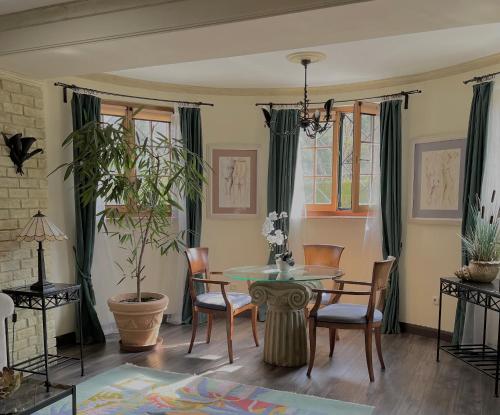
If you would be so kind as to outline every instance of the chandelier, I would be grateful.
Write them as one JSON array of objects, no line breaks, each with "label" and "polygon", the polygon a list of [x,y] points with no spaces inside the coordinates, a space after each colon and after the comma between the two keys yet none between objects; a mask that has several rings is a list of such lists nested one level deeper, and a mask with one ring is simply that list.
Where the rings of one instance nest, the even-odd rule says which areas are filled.
[{"label": "chandelier", "polygon": [[325,102],[313,104],[323,104],[324,116],[322,119],[322,112],[318,108],[313,111],[310,107],[312,104],[308,96],[307,74],[308,66],[313,63],[323,60],[327,56],[319,52],[297,52],[287,56],[288,60],[293,63],[300,63],[304,68],[304,95],[303,100],[298,103],[300,107],[298,122],[284,131],[277,131],[275,123],[272,119],[271,112],[273,104],[269,104],[269,110],[262,108],[265,119],[266,126],[270,129],[273,134],[280,136],[284,136],[296,133],[299,129],[303,130],[308,138],[315,139],[317,134],[321,134],[330,128],[332,123],[332,117],[331,110],[335,99],[330,99]]}]

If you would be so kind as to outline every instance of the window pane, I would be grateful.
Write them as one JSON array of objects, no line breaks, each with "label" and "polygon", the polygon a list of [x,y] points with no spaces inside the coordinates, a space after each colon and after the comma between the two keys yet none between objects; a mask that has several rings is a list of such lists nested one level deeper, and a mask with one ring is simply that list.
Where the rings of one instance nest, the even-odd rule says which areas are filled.
[{"label": "window pane", "polygon": [[372,192],[372,187],[379,170],[378,165],[380,156],[379,133],[379,117],[374,115],[366,114],[362,114],[361,148],[360,161],[359,203],[359,205],[369,205],[374,203]]},{"label": "window pane", "polygon": [[366,205],[370,204],[371,192],[371,188],[372,176],[370,175],[361,175],[360,178],[359,200],[359,205]]},{"label": "window pane", "polygon": [[313,164],[314,166],[314,149],[306,149],[302,150],[302,162],[303,174],[306,176],[312,176],[314,173]]},{"label": "window pane", "polygon": [[149,121],[141,120],[136,120],[138,119],[134,120],[134,124],[136,139],[137,144],[141,145],[144,144],[145,139],[147,138],[150,144],[151,142],[150,122]]},{"label": "window pane", "polygon": [[338,207],[341,209],[351,209],[352,207],[351,197],[352,177],[353,155],[353,127],[352,114],[348,113],[342,113],[339,120],[340,124],[339,151],[339,183],[340,185],[338,191],[339,195],[338,202]]},{"label": "window pane", "polygon": [[110,115],[101,114],[101,121],[109,124],[113,124],[121,122],[122,118],[122,117]]},{"label": "window pane", "polygon": [[320,135],[317,135],[316,141],[317,143],[316,145],[319,147],[331,147],[333,142],[333,132],[332,123],[329,123],[329,128]]},{"label": "window pane", "polygon": [[332,148],[318,148],[316,151],[316,176],[332,176]]},{"label": "window pane", "polygon": [[299,136],[299,142],[300,148],[307,148],[314,147],[315,145],[315,140],[312,139],[308,137],[302,129],[300,129]]},{"label": "window pane", "polygon": [[332,178],[316,178],[315,201],[316,204],[330,204],[332,197]]},{"label": "window pane", "polygon": [[304,178],[304,186],[305,202],[306,204],[310,204],[314,203],[313,196],[314,187],[313,184],[313,179],[311,178]]},{"label": "window pane", "polygon": [[351,190],[352,184],[352,165],[346,165],[341,177],[340,188],[339,190],[340,194],[338,206],[341,209],[346,209],[348,210],[352,208]]},{"label": "window pane", "polygon": [[374,145],[371,143],[361,142],[360,169],[360,175],[368,174],[372,174],[373,168],[373,155],[372,153],[374,149]]}]

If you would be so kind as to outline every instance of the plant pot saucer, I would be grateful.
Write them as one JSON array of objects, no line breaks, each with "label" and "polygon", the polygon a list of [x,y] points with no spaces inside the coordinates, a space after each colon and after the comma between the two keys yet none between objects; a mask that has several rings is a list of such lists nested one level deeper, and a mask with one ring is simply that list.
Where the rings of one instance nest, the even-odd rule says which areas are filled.
[{"label": "plant pot saucer", "polygon": [[120,339],[120,351],[125,352],[131,352],[133,353],[147,351],[155,350],[160,347],[163,343],[163,339],[162,337],[158,337],[156,344],[152,345],[142,346],[124,345]]}]

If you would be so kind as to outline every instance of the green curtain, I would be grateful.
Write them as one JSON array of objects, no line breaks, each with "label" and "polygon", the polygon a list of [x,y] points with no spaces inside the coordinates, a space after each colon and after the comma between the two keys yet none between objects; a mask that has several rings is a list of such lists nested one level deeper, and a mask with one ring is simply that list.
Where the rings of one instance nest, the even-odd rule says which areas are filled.
[{"label": "green curtain", "polygon": [[[275,211],[279,214],[280,212],[285,211],[290,214],[292,205],[299,138],[299,129],[294,127],[299,124],[299,110],[295,109],[282,109],[271,111],[271,124],[268,166],[267,207],[268,213]],[[259,319],[264,321],[266,310],[264,304],[259,310]],[[275,262],[275,252],[271,251],[267,262],[271,264]],[[283,134],[291,131],[291,133],[284,135]]]},{"label": "green curtain", "polygon": [[[199,108],[187,107],[181,107],[179,110],[179,120],[184,147],[201,158],[203,160],[201,114]],[[194,199],[186,197],[186,244],[188,248],[199,247],[200,245],[202,222],[202,205],[201,196]],[[190,324],[192,319],[192,303],[189,291],[188,279],[186,278],[183,303],[182,318],[183,324]],[[198,293],[204,292],[204,286],[201,284],[197,284],[196,289]],[[198,167],[201,174],[204,169],[201,164]],[[206,316],[200,314],[200,322],[202,322]],[[202,181],[199,185],[202,186]]]},{"label": "green curtain", "polygon": [[382,102],[380,109],[380,163],[381,185],[381,203],[383,251],[384,258],[390,255],[396,257],[396,265],[391,273],[387,290],[382,329],[383,333],[391,333],[395,334],[400,332],[399,317],[399,270],[397,265],[402,248],[401,237],[401,148],[402,144],[401,121],[401,100],[396,100]]},{"label": "green curtain", "polygon": [[[95,309],[95,297],[92,282],[91,270],[93,258],[96,223],[96,201],[86,204],[82,202],[80,190],[84,179],[77,174],[74,174],[74,188],[76,231],[75,236],[76,242],[75,246],[76,280],[81,286],[82,295],[81,302],[83,339],[79,339],[86,344],[97,343],[105,343],[105,337]],[[78,130],[86,124],[100,119],[100,98],[89,95],[73,93],[71,105],[72,105],[73,131]],[[74,157],[77,157],[77,149],[73,148]]]},{"label": "green curtain", "polygon": [[[462,221],[461,230],[463,236],[469,224],[469,201],[475,199],[476,195],[480,195],[481,191],[484,167],[488,119],[491,92],[493,83],[487,82],[474,85],[473,90],[473,96],[470,111],[465,162],[465,170],[462,203]],[[457,304],[454,329],[452,343],[459,344],[462,338],[465,320],[466,308],[466,301],[460,299]],[[468,264],[468,258],[462,249],[462,265]]]},{"label": "green curtain", "polygon": [[[275,211],[279,214],[280,212],[284,211],[290,214],[292,205],[294,186],[297,155],[299,138],[299,129],[295,128],[299,122],[299,111],[295,109],[282,109],[271,111],[271,124],[268,166],[267,207],[268,213]],[[272,251],[267,262],[271,265],[275,260],[274,256],[276,252]],[[284,132],[294,131],[285,135]],[[286,222],[290,221],[287,217]]]}]

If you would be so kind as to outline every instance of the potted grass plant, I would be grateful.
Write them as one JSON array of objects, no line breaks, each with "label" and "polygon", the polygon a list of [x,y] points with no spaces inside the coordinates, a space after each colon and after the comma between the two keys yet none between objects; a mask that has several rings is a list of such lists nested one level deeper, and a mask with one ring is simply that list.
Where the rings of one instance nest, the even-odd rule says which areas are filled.
[{"label": "potted grass plant", "polygon": [[141,285],[147,276],[148,268],[144,255],[147,249],[154,249],[165,255],[172,251],[180,252],[184,245],[184,232],[174,229],[172,209],[183,209],[178,201],[186,197],[190,198],[201,197],[203,184],[205,180],[205,166],[200,158],[185,149],[179,141],[156,133],[154,139],[135,140],[133,131],[122,122],[110,123],[96,121],[87,124],[67,137],[62,146],[73,145],[75,155],[73,161],[57,167],[65,169],[65,180],[74,172],[81,176],[83,204],[101,199],[106,207],[98,213],[97,229],[116,239],[127,255],[123,263],[115,263],[122,274],[118,284],[131,277],[135,282],[135,291],[119,294],[108,300],[108,306],[113,313],[120,333],[122,349],[129,351],[144,350],[155,346],[164,311],[168,304],[168,298],[164,293],[144,292]]},{"label": "potted grass plant", "polygon": [[479,282],[488,283],[492,281],[497,277],[500,267],[500,209],[494,205],[495,195],[495,191],[493,191],[490,202],[490,206],[485,206],[478,197],[469,207],[471,220],[464,236],[461,237],[463,248],[469,260],[469,264],[455,273],[461,278]]}]

